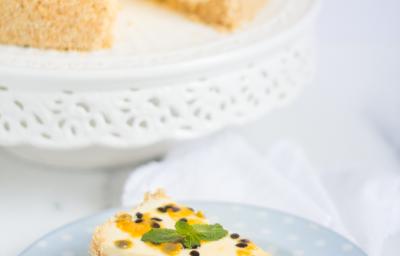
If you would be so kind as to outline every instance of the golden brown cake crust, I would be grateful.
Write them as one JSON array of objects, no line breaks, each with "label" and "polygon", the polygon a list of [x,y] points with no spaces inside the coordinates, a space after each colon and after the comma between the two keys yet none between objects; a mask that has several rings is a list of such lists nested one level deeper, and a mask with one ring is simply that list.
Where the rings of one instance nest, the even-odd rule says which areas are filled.
[{"label": "golden brown cake crust", "polygon": [[105,239],[102,235],[102,227],[97,227],[95,232],[93,235],[92,240],[90,246],[90,250],[89,252],[91,256],[103,256],[101,251],[101,247],[102,241],[106,240]]},{"label": "golden brown cake crust", "polygon": [[12,0],[0,0],[0,43],[5,44],[11,44],[41,48],[49,48],[63,50],[82,50],[80,51],[99,49],[112,46],[112,31],[117,9],[117,0]]},{"label": "golden brown cake crust", "polygon": [[[92,238],[92,240],[90,246],[89,252],[91,256],[108,256],[102,251],[101,246],[106,239],[105,235],[105,231],[109,225],[113,225],[113,221],[112,219],[107,222],[101,226],[97,227]],[[169,197],[168,197],[163,189],[158,189],[153,193],[147,192],[144,196],[144,200],[139,206],[139,207],[153,200],[169,199]],[[122,211],[122,213],[118,213],[117,215],[122,214],[124,213]]]},{"label": "golden brown cake crust", "polygon": [[217,27],[230,30],[234,29],[240,26],[245,22],[252,19],[261,8],[266,4],[267,0],[154,0],[160,3],[165,4],[171,8],[175,9],[191,17],[192,18]]}]

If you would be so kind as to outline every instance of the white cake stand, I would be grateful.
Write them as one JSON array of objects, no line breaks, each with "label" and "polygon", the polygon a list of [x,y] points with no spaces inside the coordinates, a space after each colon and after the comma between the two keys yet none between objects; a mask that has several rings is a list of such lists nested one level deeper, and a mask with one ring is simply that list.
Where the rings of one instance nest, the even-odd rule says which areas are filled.
[{"label": "white cake stand", "polygon": [[313,27],[317,10],[317,0],[271,0],[254,22],[233,34],[223,33],[197,23],[191,22],[178,15],[138,0],[125,2],[118,20],[116,45],[113,49],[91,53],[71,53],[4,46],[0,46],[0,145],[8,150],[25,158],[51,164],[88,168],[122,165],[144,160],[162,154],[172,143],[209,134],[230,125],[246,122],[291,101],[311,79],[314,71]]}]

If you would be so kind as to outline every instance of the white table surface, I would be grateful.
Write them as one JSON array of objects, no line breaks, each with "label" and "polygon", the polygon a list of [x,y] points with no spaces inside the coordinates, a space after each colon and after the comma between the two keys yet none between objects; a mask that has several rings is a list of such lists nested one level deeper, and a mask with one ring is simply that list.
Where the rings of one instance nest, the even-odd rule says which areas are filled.
[{"label": "white table surface", "polygon": [[[400,156],[392,144],[388,142],[365,111],[370,107],[371,98],[383,95],[385,90],[396,90],[400,95],[400,89],[396,88],[400,81],[398,69],[400,65],[400,31],[395,30],[400,23],[399,15],[400,5],[396,0],[379,1],[375,0],[327,0],[324,4],[319,24],[320,50],[320,65],[318,78],[293,105],[269,115],[256,122],[236,129],[248,139],[259,150],[266,151],[273,142],[283,138],[294,140],[304,147],[315,167],[322,171],[336,171],[345,169],[387,172],[400,172]],[[119,205],[120,188],[129,170],[99,171],[84,171],[45,167],[23,161],[0,149],[0,255],[9,256],[16,255],[25,247],[42,235],[61,225],[103,209]],[[400,251],[400,234],[387,241],[385,255],[397,256]]]}]

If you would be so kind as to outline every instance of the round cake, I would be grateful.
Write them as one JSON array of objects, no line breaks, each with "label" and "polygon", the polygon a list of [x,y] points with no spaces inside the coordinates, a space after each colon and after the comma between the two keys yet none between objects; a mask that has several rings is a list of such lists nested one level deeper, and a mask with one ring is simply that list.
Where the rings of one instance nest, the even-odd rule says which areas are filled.
[{"label": "round cake", "polygon": [[[27,47],[46,48],[62,50],[70,50],[87,51],[111,47],[113,42],[114,25],[119,9],[119,2],[115,0],[70,0],[66,1],[60,0],[1,0],[0,5],[0,43],[18,45]],[[224,29],[231,30],[239,26],[244,22],[251,19],[267,0],[147,0],[177,11],[193,19]]]}]

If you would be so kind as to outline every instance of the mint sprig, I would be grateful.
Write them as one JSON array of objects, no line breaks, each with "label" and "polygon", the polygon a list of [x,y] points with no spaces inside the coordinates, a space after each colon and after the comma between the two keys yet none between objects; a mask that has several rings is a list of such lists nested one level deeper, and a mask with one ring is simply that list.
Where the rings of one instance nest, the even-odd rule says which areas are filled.
[{"label": "mint sprig", "polygon": [[192,226],[196,233],[197,233],[201,240],[208,241],[215,241],[221,239],[227,235],[229,233],[219,224],[210,225],[204,224],[196,224]]},{"label": "mint sprig", "polygon": [[176,230],[178,234],[179,234],[185,237],[184,238],[182,242],[185,248],[192,248],[200,245],[201,240],[199,235],[196,231],[193,226],[184,221],[178,221],[175,225]]},{"label": "mint sprig", "polygon": [[177,233],[175,230],[171,229],[151,229],[151,230],[143,235],[141,240],[145,242],[150,242],[158,244],[161,243],[173,242],[177,242],[181,241],[184,237]]},{"label": "mint sprig", "polygon": [[191,248],[195,247],[200,246],[201,241],[216,241],[221,239],[229,233],[219,224],[210,225],[208,224],[197,224],[191,225],[185,221],[180,220],[175,225],[176,230],[170,229],[162,229],[164,228],[152,229],[143,235],[142,241],[147,242],[158,243],[182,243],[185,248]]}]

